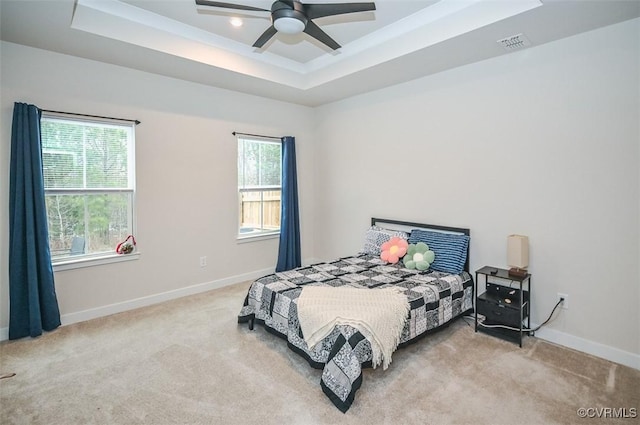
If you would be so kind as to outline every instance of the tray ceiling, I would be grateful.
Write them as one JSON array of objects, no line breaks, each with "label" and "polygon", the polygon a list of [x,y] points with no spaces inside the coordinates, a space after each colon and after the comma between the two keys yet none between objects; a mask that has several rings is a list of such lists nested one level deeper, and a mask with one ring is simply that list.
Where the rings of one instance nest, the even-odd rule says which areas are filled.
[{"label": "tray ceiling", "polygon": [[[532,46],[640,16],[640,2],[631,1],[495,0],[376,0],[376,10],[315,19],[316,24],[343,46],[335,52],[305,34],[293,35],[277,34],[261,50],[250,46],[271,25],[269,13],[239,11],[195,6],[195,0],[69,0],[25,1],[1,0],[0,5],[0,33],[3,40],[115,64],[210,85],[312,106],[329,102],[480,60],[507,53],[498,40],[521,33]],[[268,0],[240,0],[234,3],[269,9],[272,2]],[[230,18],[240,18],[243,26],[233,27]],[[331,3],[310,0],[306,3]]]}]

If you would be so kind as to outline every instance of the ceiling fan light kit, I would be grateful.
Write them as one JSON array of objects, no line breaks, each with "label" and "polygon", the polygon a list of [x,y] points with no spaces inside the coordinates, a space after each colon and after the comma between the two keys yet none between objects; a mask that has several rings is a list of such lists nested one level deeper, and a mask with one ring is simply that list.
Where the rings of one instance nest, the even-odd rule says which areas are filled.
[{"label": "ceiling fan light kit", "polygon": [[278,32],[289,34],[298,34],[303,32],[335,50],[342,47],[311,20],[316,18],[375,10],[375,3],[371,2],[365,3],[355,3],[305,4],[298,0],[278,0],[273,3],[270,10],[249,6],[205,0],[195,0],[197,5],[228,9],[270,12],[272,24],[254,43],[253,47],[261,48]]},{"label": "ceiling fan light kit", "polygon": [[276,20],[273,24],[276,30],[279,32],[287,34],[299,34],[303,32],[306,26],[306,22],[304,22],[296,18],[283,17]]},{"label": "ceiling fan light kit", "polygon": [[281,1],[277,1],[273,3],[271,10],[272,21],[273,25],[278,32],[282,32],[286,34],[298,34],[303,32],[307,25],[307,18],[304,13],[303,5],[296,1],[291,4]]}]

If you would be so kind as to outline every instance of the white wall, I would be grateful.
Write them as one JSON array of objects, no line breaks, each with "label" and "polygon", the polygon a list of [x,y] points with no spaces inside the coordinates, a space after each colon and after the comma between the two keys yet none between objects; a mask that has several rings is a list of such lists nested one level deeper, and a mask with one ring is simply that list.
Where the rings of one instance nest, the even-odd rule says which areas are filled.
[{"label": "white wall", "polygon": [[[312,109],[195,84],[124,68],[7,43],[1,43],[0,183],[0,329],[8,327],[8,196],[10,137],[13,105],[15,101],[31,103],[45,109],[136,119],[142,122],[136,129],[137,202],[137,240],[140,253],[140,260],[59,272],[55,276],[58,299],[64,323],[142,304],[131,300],[148,297],[144,302],[162,299],[156,296],[172,291],[185,294],[192,285],[226,283],[275,268],[279,240],[238,244],[235,238],[237,229],[236,146],[232,131],[281,136],[296,135],[297,146],[303,258],[312,254],[314,186],[312,167]],[[208,256],[208,266],[200,269],[199,256]]]},{"label": "white wall", "polygon": [[533,307],[533,321],[540,324],[551,311],[559,291],[570,295],[570,307],[538,335],[578,348],[588,347],[596,355],[601,347],[620,361],[640,367],[639,264],[640,108],[639,19],[545,45],[535,47],[321,107],[317,111],[316,138],[318,142],[317,256],[324,259],[348,254],[359,248],[368,217],[377,216],[440,224],[471,227],[471,270],[485,265],[506,266],[506,236],[514,232],[530,236]]}]

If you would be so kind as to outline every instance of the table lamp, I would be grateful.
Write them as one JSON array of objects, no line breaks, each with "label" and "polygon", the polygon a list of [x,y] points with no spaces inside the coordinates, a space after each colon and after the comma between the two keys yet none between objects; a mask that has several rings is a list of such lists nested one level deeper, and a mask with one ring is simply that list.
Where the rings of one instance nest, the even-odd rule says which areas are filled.
[{"label": "table lamp", "polygon": [[528,274],[526,268],[529,266],[529,242],[527,236],[513,234],[508,236],[507,259],[508,266],[510,267],[509,272],[509,276],[524,277]]}]

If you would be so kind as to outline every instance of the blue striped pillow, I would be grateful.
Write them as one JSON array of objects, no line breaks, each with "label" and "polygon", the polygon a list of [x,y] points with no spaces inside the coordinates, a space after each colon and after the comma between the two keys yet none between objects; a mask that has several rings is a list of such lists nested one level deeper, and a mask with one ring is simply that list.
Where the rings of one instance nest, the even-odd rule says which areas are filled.
[{"label": "blue striped pillow", "polygon": [[455,274],[461,273],[464,269],[467,256],[469,241],[469,236],[461,234],[446,233],[416,229],[412,229],[408,242],[414,244],[421,242],[426,243],[435,254],[435,259],[430,267],[432,270]]}]

